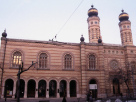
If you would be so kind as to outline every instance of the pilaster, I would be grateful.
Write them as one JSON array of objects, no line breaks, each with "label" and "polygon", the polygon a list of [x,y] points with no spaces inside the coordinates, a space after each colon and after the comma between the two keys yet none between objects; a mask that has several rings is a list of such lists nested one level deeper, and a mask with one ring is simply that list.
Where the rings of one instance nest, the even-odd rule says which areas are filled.
[{"label": "pilaster", "polygon": [[46,93],[46,98],[49,98],[49,82],[47,82],[47,86]]},{"label": "pilaster", "polygon": [[87,87],[86,83],[87,85],[86,74],[86,59],[85,48],[85,44],[86,43],[82,42],[80,44],[80,56],[81,60],[80,58],[81,68],[81,96],[84,97],[85,97],[86,92],[87,90],[86,85]]},{"label": "pilaster", "polygon": [[24,98],[27,98],[27,81],[25,81],[25,87],[24,94]]}]

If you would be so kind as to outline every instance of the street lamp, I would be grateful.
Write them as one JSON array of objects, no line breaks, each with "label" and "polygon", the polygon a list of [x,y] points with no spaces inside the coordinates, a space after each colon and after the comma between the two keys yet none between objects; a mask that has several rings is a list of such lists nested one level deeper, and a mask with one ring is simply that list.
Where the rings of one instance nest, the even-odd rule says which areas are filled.
[{"label": "street lamp", "polygon": [[36,61],[35,64],[32,60],[32,63],[27,69],[23,70],[23,61],[21,66],[20,64],[19,66],[19,70],[17,74],[18,79],[17,83],[18,81],[17,86],[18,84],[17,91],[17,102],[20,102],[20,76],[23,72],[28,71],[31,67],[37,63]]},{"label": "street lamp", "polygon": [[7,91],[8,85],[6,85],[5,88],[5,101],[7,101]]}]

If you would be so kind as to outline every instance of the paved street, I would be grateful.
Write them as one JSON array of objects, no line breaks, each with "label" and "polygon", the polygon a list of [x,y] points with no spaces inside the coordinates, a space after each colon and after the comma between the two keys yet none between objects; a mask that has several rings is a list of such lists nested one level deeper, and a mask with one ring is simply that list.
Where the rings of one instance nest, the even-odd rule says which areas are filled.
[{"label": "paved street", "polygon": [[[35,99],[29,98],[31,99],[20,99],[21,101],[19,102],[62,102],[62,98],[57,98],[59,99],[53,98],[48,98],[50,99],[44,98],[46,99],[42,98],[44,99],[40,98],[41,99]],[[85,99],[81,99],[78,101],[77,98],[66,98],[67,102],[85,102],[87,101]],[[12,99],[8,98],[6,102],[16,102],[16,99]],[[0,99],[0,102],[5,102],[5,99]]]}]

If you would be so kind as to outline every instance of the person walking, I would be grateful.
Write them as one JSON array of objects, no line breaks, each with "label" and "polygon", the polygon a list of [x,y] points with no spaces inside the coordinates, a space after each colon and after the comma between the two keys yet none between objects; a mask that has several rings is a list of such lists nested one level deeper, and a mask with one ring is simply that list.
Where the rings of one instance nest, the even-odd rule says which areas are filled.
[{"label": "person walking", "polygon": [[62,102],[67,102],[66,99],[66,97],[64,95]]},{"label": "person walking", "polygon": [[93,102],[92,93],[90,91],[89,102]]},{"label": "person walking", "polygon": [[87,95],[87,97],[86,102],[89,102],[90,92],[88,90]]},{"label": "person walking", "polygon": [[63,99],[62,102],[67,102],[66,99],[66,91],[64,91]]}]

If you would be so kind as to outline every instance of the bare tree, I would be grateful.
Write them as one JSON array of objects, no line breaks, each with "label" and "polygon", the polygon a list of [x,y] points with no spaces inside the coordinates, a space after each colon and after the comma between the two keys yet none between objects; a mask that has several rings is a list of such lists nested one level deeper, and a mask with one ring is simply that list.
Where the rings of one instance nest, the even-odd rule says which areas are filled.
[{"label": "bare tree", "polygon": [[113,81],[118,83],[121,84],[125,83],[125,84],[127,88],[128,96],[130,96],[130,90],[129,86],[131,78],[131,70],[130,72],[129,68],[119,68],[113,72],[110,72],[110,74],[108,79],[109,81]]}]

